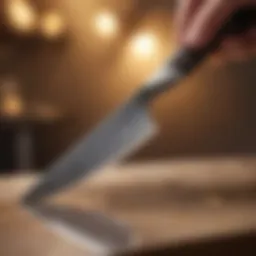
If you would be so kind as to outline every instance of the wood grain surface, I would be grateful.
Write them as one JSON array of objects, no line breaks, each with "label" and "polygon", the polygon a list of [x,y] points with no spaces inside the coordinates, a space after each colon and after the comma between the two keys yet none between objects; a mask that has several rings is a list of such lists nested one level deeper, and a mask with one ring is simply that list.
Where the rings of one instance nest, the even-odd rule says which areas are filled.
[{"label": "wood grain surface", "polygon": [[[89,211],[96,211],[123,222],[130,227],[134,235],[140,242],[136,247],[160,246],[166,244],[173,244],[210,237],[228,236],[232,234],[250,231],[256,231],[256,207],[255,203],[256,193],[256,158],[232,158],[228,159],[197,159],[168,162],[157,162],[105,167],[95,176],[60,194],[48,201],[60,206]],[[0,180],[0,255],[6,256],[21,255],[31,256],[86,255],[92,255],[90,251],[80,247],[67,239],[63,238],[53,231],[40,219],[35,217],[19,205],[20,198],[38,178],[36,175],[24,175],[20,176],[3,176]]]}]

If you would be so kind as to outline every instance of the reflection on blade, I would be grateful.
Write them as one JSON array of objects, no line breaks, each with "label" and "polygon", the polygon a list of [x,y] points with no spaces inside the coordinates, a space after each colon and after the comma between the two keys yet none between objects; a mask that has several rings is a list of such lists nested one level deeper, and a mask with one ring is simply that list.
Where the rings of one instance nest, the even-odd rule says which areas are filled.
[{"label": "reflection on blade", "polygon": [[129,228],[122,223],[116,221],[96,212],[88,211],[84,211],[79,209],[62,206],[45,205],[43,204],[32,209],[33,213],[43,219],[50,228],[65,239],[71,240],[73,242],[96,255],[108,255],[108,253],[117,252],[137,245],[137,241]]},{"label": "reflection on blade", "polygon": [[156,133],[156,126],[149,115],[147,104],[135,98],[107,119],[89,136],[81,140],[75,148],[65,154],[62,158],[49,168],[49,172],[29,194],[25,199],[25,204],[32,204],[39,203],[40,200],[51,195],[61,189],[66,187],[76,181],[98,169],[104,164],[122,159],[140,147]]}]

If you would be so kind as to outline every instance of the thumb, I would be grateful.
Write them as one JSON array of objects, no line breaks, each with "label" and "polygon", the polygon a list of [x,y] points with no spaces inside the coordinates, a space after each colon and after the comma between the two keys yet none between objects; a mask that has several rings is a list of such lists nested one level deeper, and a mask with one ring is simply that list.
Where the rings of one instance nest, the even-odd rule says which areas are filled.
[{"label": "thumb", "polygon": [[238,4],[235,4],[240,1],[222,0],[206,0],[201,6],[198,10],[192,23],[188,29],[185,37],[183,43],[189,47],[198,48],[205,46],[209,42],[213,39],[217,32],[222,26],[233,12],[239,8]]},{"label": "thumb", "polygon": [[181,41],[182,41],[182,39],[186,33],[187,28],[189,23],[192,18],[193,20],[194,15],[197,11],[197,8],[200,7],[200,6],[203,1],[204,0],[179,0],[178,3],[178,9],[176,13],[176,25],[178,29],[178,36]]}]

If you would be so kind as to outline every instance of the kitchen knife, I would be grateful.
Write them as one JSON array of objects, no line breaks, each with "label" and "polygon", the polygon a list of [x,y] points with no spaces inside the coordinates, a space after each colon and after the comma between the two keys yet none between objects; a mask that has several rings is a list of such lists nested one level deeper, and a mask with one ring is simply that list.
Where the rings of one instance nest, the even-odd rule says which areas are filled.
[{"label": "kitchen knife", "polygon": [[184,48],[178,51],[175,56],[168,59],[161,69],[147,82],[122,106],[107,118],[90,134],[81,139],[77,144],[65,153],[62,157],[49,167],[47,173],[39,182],[23,199],[23,203],[31,205],[40,203],[44,199],[63,189],[68,187],[86,176],[91,175],[102,166],[110,162],[116,162],[134,152],[150,140],[157,132],[157,125],[150,115],[150,106],[153,100],[162,93],[167,91],[177,85],[197,67],[210,54],[219,46],[224,36],[228,33],[242,33],[249,26],[255,25],[256,15],[256,10],[254,6],[240,11],[230,16],[227,22],[217,34],[214,39],[204,49],[196,49]]}]

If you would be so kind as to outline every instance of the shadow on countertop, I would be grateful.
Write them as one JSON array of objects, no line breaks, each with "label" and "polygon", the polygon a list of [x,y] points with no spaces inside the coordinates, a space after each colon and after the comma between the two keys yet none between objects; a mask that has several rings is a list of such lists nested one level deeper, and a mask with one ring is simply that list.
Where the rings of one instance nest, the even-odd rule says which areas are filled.
[{"label": "shadow on countertop", "polygon": [[182,243],[174,245],[167,245],[160,248],[154,248],[142,250],[143,251],[125,253],[116,255],[117,256],[151,256],[155,255],[160,256],[218,256],[251,256],[256,255],[256,232],[247,232],[249,233],[227,237],[229,238],[221,238],[204,241],[198,241],[198,242],[182,244]]}]

